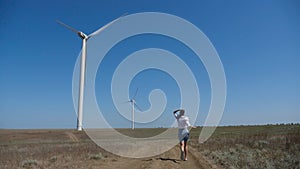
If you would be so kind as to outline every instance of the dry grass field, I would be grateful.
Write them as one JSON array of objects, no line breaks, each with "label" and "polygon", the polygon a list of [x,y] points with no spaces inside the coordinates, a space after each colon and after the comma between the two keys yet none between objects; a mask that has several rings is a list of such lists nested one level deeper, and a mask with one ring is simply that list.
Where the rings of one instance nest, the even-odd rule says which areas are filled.
[{"label": "dry grass field", "polygon": [[192,146],[197,148],[197,151],[211,160],[221,168],[229,168],[270,169],[276,168],[285,169],[300,169],[300,124],[296,125],[276,125],[254,126],[243,126],[219,127],[211,138],[203,144],[199,144],[194,141],[190,142]]},{"label": "dry grass field", "polygon": [[[150,158],[134,159],[126,158],[115,155],[108,152],[99,147],[93,142],[89,138],[85,133],[72,130],[0,130],[0,169],[7,169],[15,168],[26,169],[32,168],[55,169],[81,169],[95,169],[99,168],[108,169],[138,169],[179,168],[191,169],[222,168],[300,168],[299,160],[300,154],[300,125],[268,125],[264,126],[244,126],[218,127],[215,133],[207,142],[200,144],[197,141],[201,128],[193,129],[191,132],[189,161],[183,161],[179,160],[179,148],[175,147],[169,151],[159,155]],[[138,129],[133,132],[129,129],[119,129],[119,132],[136,137],[147,137],[155,135],[163,131],[165,129]]]}]

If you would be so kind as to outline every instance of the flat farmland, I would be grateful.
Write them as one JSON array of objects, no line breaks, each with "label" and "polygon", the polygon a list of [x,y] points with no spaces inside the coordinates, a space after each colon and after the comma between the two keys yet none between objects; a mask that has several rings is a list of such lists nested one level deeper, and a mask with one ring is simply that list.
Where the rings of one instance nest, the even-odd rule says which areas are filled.
[{"label": "flat farmland", "polygon": [[[218,127],[212,137],[204,143],[198,144],[198,137],[201,131],[201,127],[191,130],[191,138],[189,142],[189,152],[188,161],[181,161],[179,157],[180,154],[178,146],[175,146],[168,151],[156,156],[145,158],[127,158],[115,155],[98,146],[89,138],[85,132],[80,132],[69,129],[18,130],[0,129],[0,168],[6,169],[17,168],[53,168],[57,169],[64,168],[88,168],[92,169],[101,168],[135,169],[168,168],[186,168],[190,169],[213,168],[300,168],[299,160],[300,154],[300,125],[265,125],[263,126],[240,126]],[[165,131],[167,129],[161,128],[145,129],[115,129],[119,132],[130,137],[141,138],[152,137]]]}]

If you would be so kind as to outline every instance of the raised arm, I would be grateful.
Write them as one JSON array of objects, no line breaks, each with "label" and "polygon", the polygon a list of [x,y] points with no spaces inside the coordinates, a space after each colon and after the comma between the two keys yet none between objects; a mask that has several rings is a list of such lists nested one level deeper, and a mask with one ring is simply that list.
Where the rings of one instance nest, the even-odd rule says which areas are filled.
[{"label": "raised arm", "polygon": [[176,114],[176,113],[181,110],[179,109],[175,110],[173,113],[175,118],[177,119],[181,116]]}]

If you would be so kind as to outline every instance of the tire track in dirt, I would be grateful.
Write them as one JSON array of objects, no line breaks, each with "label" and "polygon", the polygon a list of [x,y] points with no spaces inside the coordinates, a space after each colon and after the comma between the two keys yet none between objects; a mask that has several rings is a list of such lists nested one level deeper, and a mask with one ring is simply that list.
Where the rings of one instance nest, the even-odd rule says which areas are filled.
[{"label": "tire track in dirt", "polygon": [[65,132],[66,135],[74,142],[79,142],[79,139],[71,132]]},{"label": "tire track in dirt", "polygon": [[107,168],[130,169],[208,169],[212,168],[215,169],[219,169],[219,168],[210,162],[205,159],[201,153],[196,151],[195,149],[190,147],[189,152],[188,161],[184,161],[180,160],[180,151],[178,147],[178,145],[170,150],[160,155],[154,156],[154,157],[138,159],[121,157],[116,157],[113,159],[107,159],[108,161],[102,164],[102,168]]}]

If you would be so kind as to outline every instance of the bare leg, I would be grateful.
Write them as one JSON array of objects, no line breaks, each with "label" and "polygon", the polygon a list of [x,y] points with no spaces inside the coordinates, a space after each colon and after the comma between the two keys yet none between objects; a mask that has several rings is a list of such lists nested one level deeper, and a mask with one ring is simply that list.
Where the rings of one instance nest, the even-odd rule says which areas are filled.
[{"label": "bare leg", "polygon": [[181,160],[184,160],[185,156],[184,155],[184,141],[181,141],[180,144],[181,158]]},{"label": "bare leg", "polygon": [[184,147],[185,143],[183,140],[181,143],[180,141],[180,150],[183,151],[184,151]]},{"label": "bare leg", "polygon": [[184,152],[185,160],[184,158],[185,162],[187,159],[187,150],[188,152],[187,146],[187,142],[184,142]]}]

